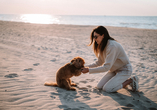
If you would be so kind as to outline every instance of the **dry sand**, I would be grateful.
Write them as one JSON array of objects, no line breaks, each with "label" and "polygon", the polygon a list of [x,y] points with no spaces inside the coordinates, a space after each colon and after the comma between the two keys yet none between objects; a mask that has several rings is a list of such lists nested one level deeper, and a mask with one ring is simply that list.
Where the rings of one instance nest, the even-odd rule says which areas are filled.
[{"label": "dry sand", "polygon": [[96,60],[96,58],[93,52],[91,47],[85,46],[90,42],[89,37],[92,30],[95,26],[85,26],[63,25],[32,24],[24,23],[8,22],[0,21],[0,110],[57,110],[61,109],[68,110],[122,110],[120,109],[129,110],[131,109],[136,110],[157,110],[157,30],[139,29],[115,27],[107,27],[111,36],[118,40],[122,44],[128,55],[130,60],[133,67],[133,75],[137,75],[141,81],[139,83],[140,87],[139,92],[131,92],[130,90],[122,89],[115,93],[108,93],[95,89],[95,87],[98,82],[105,73],[93,74],[82,74],[81,76],[72,78],[73,82],[78,83],[77,91],[69,91],[56,87],[52,87],[44,86],[44,81],[55,81],[56,70],[62,66],[70,61],[74,57],[79,56],[84,58],[87,64],[91,63]]}]

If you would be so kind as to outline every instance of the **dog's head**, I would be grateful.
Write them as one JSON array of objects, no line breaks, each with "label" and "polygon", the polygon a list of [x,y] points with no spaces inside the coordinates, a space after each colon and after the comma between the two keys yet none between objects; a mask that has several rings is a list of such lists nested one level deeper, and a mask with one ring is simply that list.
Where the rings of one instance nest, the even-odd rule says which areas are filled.
[{"label": "dog's head", "polygon": [[80,68],[84,67],[85,62],[83,58],[79,57],[76,57],[72,59],[71,62],[77,69],[82,69]]},{"label": "dog's head", "polygon": [[[72,65],[73,65],[78,69],[82,69],[80,68],[84,67],[85,62],[83,58],[79,57],[76,57],[71,60]],[[81,71],[80,73],[74,75],[77,76],[81,75]]]}]

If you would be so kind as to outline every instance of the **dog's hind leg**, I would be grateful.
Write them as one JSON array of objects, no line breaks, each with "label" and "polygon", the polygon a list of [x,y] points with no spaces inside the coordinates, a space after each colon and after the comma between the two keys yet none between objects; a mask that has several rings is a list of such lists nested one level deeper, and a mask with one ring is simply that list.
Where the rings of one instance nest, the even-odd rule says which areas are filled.
[{"label": "dog's hind leg", "polygon": [[[69,80],[64,80],[63,82],[65,89],[70,90],[76,91],[74,90],[76,90],[73,86],[72,88],[69,82]],[[71,81],[71,80],[70,79],[70,81]]]}]

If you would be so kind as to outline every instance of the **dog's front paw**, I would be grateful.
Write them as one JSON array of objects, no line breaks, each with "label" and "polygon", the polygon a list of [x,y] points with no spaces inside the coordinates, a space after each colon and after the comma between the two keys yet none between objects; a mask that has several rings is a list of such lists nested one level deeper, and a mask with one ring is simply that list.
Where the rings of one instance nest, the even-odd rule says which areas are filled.
[{"label": "dog's front paw", "polygon": [[76,88],[72,87],[71,86],[70,90],[75,91],[76,91]]},{"label": "dog's front paw", "polygon": [[74,83],[71,83],[71,86],[78,86]]}]

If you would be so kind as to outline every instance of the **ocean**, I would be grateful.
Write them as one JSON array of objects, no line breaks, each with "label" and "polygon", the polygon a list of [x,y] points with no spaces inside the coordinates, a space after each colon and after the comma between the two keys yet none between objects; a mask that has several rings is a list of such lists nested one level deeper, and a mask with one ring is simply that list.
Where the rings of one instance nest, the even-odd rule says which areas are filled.
[{"label": "ocean", "polygon": [[97,26],[100,25],[107,26],[124,27],[138,28],[145,29],[157,29],[157,16],[108,16],[102,15],[101,16],[95,15],[97,16],[91,15],[56,15],[38,14],[0,14],[0,20],[5,21],[23,22],[28,23],[48,24],[62,24],[79,25],[93,25]]}]

